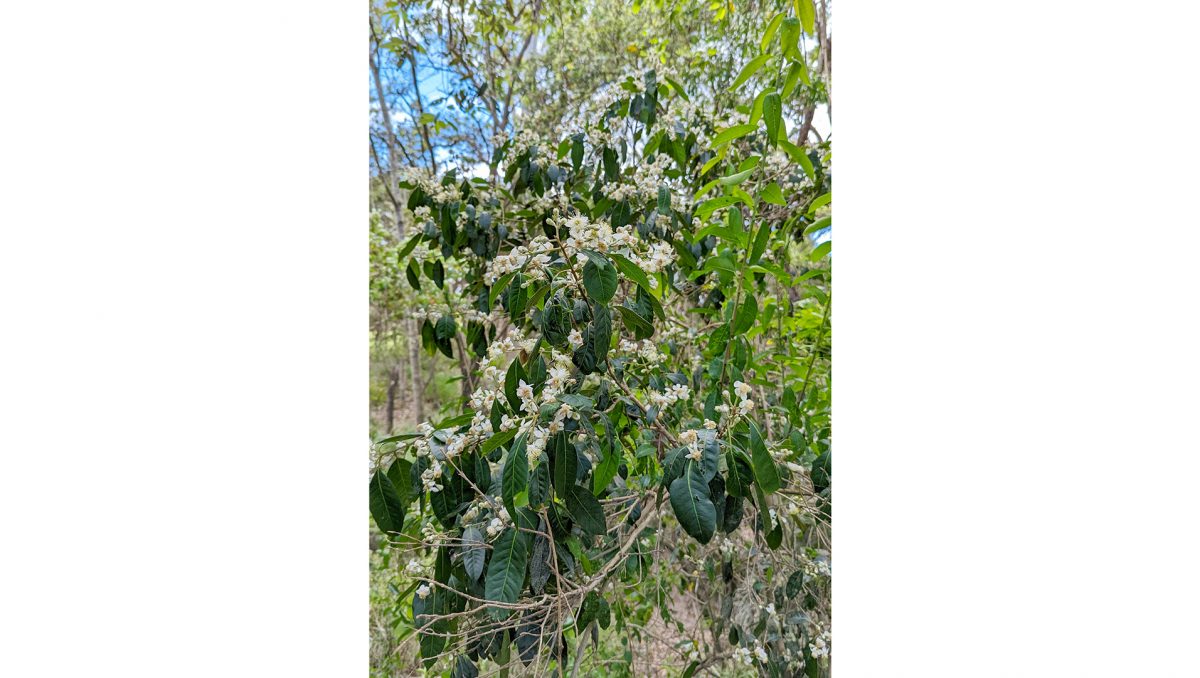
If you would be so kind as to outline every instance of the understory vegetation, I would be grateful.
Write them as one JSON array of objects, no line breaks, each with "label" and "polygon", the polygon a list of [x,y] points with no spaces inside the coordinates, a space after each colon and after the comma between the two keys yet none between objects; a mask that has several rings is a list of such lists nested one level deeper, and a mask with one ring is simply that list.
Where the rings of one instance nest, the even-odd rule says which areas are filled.
[{"label": "understory vegetation", "polygon": [[817,123],[831,111],[829,4],[817,0],[752,3],[480,0],[460,3],[385,2],[371,6],[371,435],[371,675],[529,676],[826,676],[831,674],[831,487],[830,402],[832,145]]}]

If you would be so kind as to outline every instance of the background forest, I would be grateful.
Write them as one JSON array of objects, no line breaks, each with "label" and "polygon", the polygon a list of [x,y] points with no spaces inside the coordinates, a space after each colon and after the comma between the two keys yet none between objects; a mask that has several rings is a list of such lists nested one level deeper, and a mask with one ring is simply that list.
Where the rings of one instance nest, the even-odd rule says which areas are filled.
[{"label": "background forest", "polygon": [[745,3],[596,0],[372,3],[369,39],[371,210],[370,216],[371,674],[670,676],[828,675],[831,668],[830,550],[831,7],[820,0]]}]

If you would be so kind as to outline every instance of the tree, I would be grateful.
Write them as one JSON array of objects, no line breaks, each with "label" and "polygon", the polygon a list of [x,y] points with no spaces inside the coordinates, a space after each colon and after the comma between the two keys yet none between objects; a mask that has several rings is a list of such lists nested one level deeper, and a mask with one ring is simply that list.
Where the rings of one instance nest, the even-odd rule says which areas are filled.
[{"label": "tree", "polygon": [[[476,675],[483,664],[575,673],[589,648],[603,649],[601,629],[632,643],[645,637],[651,614],[671,618],[663,591],[696,593],[706,622],[678,640],[679,667],[688,674],[720,663],[753,668],[767,676],[828,673],[830,495],[829,388],[831,144],[810,142],[812,110],[829,99],[824,8],[802,0],[762,16],[755,36],[723,6],[713,32],[728,48],[711,55],[660,42],[659,60],[687,51],[694,58],[679,68],[650,68],[576,95],[570,124],[547,113],[543,132],[524,128],[495,144],[486,177],[464,167],[392,166],[395,220],[412,219],[404,237],[389,240],[372,275],[373,289],[407,286],[426,295],[413,341],[463,366],[463,400],[416,430],[375,440],[370,491],[372,517],[394,547],[410,553],[408,600],[425,666],[441,665],[459,675]],[[476,80],[492,123],[541,119],[482,87],[494,77],[464,56],[483,47],[464,38],[443,38]],[[550,7],[539,3],[510,9],[504,36],[520,35],[520,22]],[[509,63],[555,63],[561,52],[507,52]],[[586,10],[525,41],[552,41],[572,21],[580,21]],[[661,4],[650,19],[668,22],[680,5]],[[484,24],[459,23],[446,8],[446,33]],[[533,92],[509,89],[513,102],[536,101]]]}]

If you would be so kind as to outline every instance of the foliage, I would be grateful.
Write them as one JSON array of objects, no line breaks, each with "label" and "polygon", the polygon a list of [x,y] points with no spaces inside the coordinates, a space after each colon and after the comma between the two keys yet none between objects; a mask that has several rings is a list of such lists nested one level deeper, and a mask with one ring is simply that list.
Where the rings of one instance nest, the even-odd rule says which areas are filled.
[{"label": "foliage", "polygon": [[[588,91],[575,123],[507,135],[493,147],[488,177],[415,166],[397,169],[392,190],[404,194],[405,238],[376,226],[372,243],[372,308],[417,318],[421,346],[464,367],[461,405],[410,432],[383,437],[373,443],[370,508],[388,554],[410,553],[403,579],[390,587],[396,639],[414,632],[424,666],[468,677],[494,668],[540,675],[579,672],[587,647],[593,647],[590,675],[635,675],[631,642],[655,634],[654,623],[673,630],[677,666],[685,676],[713,666],[768,675],[826,675],[829,670],[830,383],[829,377],[831,145],[809,143],[805,110],[827,94],[827,83],[811,76],[801,36],[814,34],[814,6],[802,0],[762,15],[754,37],[719,4],[724,40],[736,45],[675,69],[653,67]],[[703,618],[683,625],[671,602],[678,597],[694,598]],[[597,669],[595,656],[625,648]],[[405,290],[422,295],[417,309]]]}]

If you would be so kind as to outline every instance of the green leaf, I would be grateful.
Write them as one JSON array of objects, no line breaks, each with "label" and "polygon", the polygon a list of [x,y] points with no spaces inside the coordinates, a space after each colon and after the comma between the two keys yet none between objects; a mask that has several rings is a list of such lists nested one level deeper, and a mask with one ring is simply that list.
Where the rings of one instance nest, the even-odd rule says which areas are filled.
[{"label": "green leaf", "polygon": [[467,413],[455,416],[443,420],[434,425],[434,429],[451,429],[459,427],[472,422],[474,417],[474,413]]},{"label": "green leaf", "polygon": [[[520,532],[514,527],[509,527],[495,542],[491,559],[485,579],[485,600],[509,603],[516,603],[524,583],[529,553],[528,534]],[[493,618],[502,618],[508,615],[508,611],[502,608],[492,607],[491,611]]]},{"label": "green leaf", "polygon": [[774,16],[769,23],[767,28],[760,43],[760,51],[766,52],[779,27],[785,16],[785,14],[781,12]]},{"label": "green leaf", "polygon": [[422,437],[422,434],[418,433],[405,433],[401,434],[398,434],[379,439],[375,441],[375,445],[381,445],[386,443],[397,442],[415,438]]},{"label": "green leaf", "polygon": [[831,192],[827,192],[814,199],[807,209],[807,214],[811,215],[815,214],[816,210],[830,203],[832,198],[831,196]]},{"label": "green leaf", "polygon": [[810,261],[815,262],[823,258],[831,252],[832,242],[827,240],[816,247],[810,256]]},{"label": "green leaf", "polygon": [[774,146],[778,138],[782,120],[782,107],[779,93],[772,92],[765,97],[763,101],[763,115],[768,137],[768,144]]},{"label": "green leaf", "polygon": [[602,255],[585,250],[588,260],[583,269],[583,281],[588,294],[594,301],[605,304],[613,297],[617,288],[617,270],[610,261]]},{"label": "green leaf", "polygon": [[761,199],[765,202],[785,207],[786,203],[782,190],[777,183],[771,182],[763,189],[760,195]]},{"label": "green leaf", "polygon": [[804,235],[810,235],[831,226],[831,216],[826,216],[817,220],[804,230]]},{"label": "green leaf", "polygon": [[797,13],[801,24],[805,33],[809,35],[814,35],[815,15],[815,10],[812,0],[794,0]]},{"label": "green leaf", "polygon": [[392,483],[401,500],[406,509],[411,500],[415,496],[410,493],[412,462],[402,458],[396,460],[387,471],[388,478]]},{"label": "green leaf", "polygon": [[551,444],[553,456],[552,465],[553,486],[558,497],[565,497],[575,484],[578,468],[578,458],[574,446],[569,442],[565,433],[560,432],[552,439]]},{"label": "green leaf", "polygon": [[588,326],[589,338],[595,354],[597,363],[604,362],[611,346],[612,330],[612,324],[611,313],[607,307],[599,304],[593,304],[593,320]]},{"label": "green leaf", "polygon": [[528,461],[525,450],[525,443],[523,435],[509,449],[503,468],[501,481],[502,497],[510,515],[515,515],[516,509],[515,498],[517,494],[526,490],[528,486],[528,476],[529,472]]},{"label": "green leaf", "polygon": [[750,256],[749,261],[752,265],[757,263],[760,259],[766,248],[771,234],[770,224],[765,221],[760,225],[756,235]]},{"label": "green leaf", "polygon": [[686,101],[690,101],[683,87],[678,82],[673,79],[669,77],[663,77],[671,86],[676,92],[676,93]]},{"label": "green leaf", "polygon": [[622,275],[632,280],[649,294],[654,294],[654,290],[651,287],[649,279],[643,270],[624,256],[615,252],[610,254],[610,256]]},{"label": "green leaf", "polygon": [[793,60],[803,60],[797,47],[801,29],[801,25],[800,21],[793,17],[788,17],[782,23],[780,32],[781,48],[784,55]]},{"label": "green leaf", "polygon": [[748,293],[742,305],[737,308],[733,323],[731,333],[736,336],[744,333],[750,330],[753,326],[758,314],[758,306],[755,297]]},{"label": "green leaf", "polygon": [[732,196],[722,196],[704,202],[696,208],[696,216],[701,219],[705,219],[716,210],[720,209],[739,202],[739,198]]},{"label": "green leaf", "polygon": [[584,155],[583,135],[575,135],[572,139],[571,156],[572,166],[574,171],[579,172]]},{"label": "green leaf", "polygon": [[765,493],[770,494],[780,489],[781,485],[778,469],[766,446],[759,428],[753,420],[748,420],[750,431],[750,443],[754,473],[758,485]]},{"label": "green leaf", "polygon": [[592,493],[576,485],[572,485],[565,497],[566,508],[568,513],[584,532],[594,535],[604,535],[607,531],[605,517],[600,503]]},{"label": "green leaf", "polygon": [[473,581],[478,581],[484,570],[486,555],[485,540],[483,534],[477,526],[469,526],[464,530],[463,535],[462,560],[467,574]]},{"label": "green leaf", "polygon": [[622,449],[619,445],[608,451],[603,460],[596,466],[593,477],[593,493],[597,496],[602,493],[617,474],[622,458]]},{"label": "green leaf", "polygon": [[723,160],[728,149],[728,146],[723,146],[716,155],[704,164],[696,177],[702,177],[718,163]]},{"label": "green leaf", "polygon": [[677,518],[686,532],[702,544],[707,544],[711,539],[716,528],[716,511],[709,495],[710,489],[702,474],[694,462],[689,461],[683,474],[671,482],[669,490],[670,494],[670,502]]},{"label": "green leaf", "polygon": [[450,678],[478,678],[479,674],[478,669],[468,656],[464,655],[460,655],[456,658],[454,668],[451,673]]},{"label": "green leaf", "polygon": [[414,261],[410,260],[406,270],[406,278],[412,288],[419,291],[421,288],[419,278],[419,270],[416,266]]},{"label": "green leaf", "polygon": [[806,84],[810,84],[810,79],[807,72],[807,69],[803,61],[796,61],[790,66],[784,81],[782,92],[782,96],[785,100],[791,97],[798,83],[802,81]]},{"label": "green leaf", "polygon": [[524,379],[525,375],[519,360],[514,358],[511,363],[505,378],[505,394],[510,405],[514,411],[519,412],[522,403],[516,392],[519,387],[519,382]]},{"label": "green leaf", "polygon": [[415,248],[422,236],[419,232],[410,238],[399,252],[397,255],[397,261],[403,261]]},{"label": "green leaf", "polygon": [[740,450],[731,447],[726,456],[728,475],[726,490],[731,496],[738,497],[748,496],[753,483],[751,463]]},{"label": "green leaf", "polygon": [[497,279],[496,283],[492,283],[492,291],[487,293],[487,306],[496,306],[496,299],[512,281],[512,276],[518,275],[516,271],[513,271],[509,274],[505,274]]},{"label": "green leaf", "polygon": [[739,184],[746,180],[752,173],[754,169],[750,169],[727,176],[718,179],[719,183],[726,186]]},{"label": "green leaf", "polygon": [[519,428],[513,428],[506,431],[501,431],[495,434],[485,441],[481,449],[481,454],[485,455],[500,446],[506,443],[517,435]]},{"label": "green leaf", "polygon": [[669,215],[671,208],[671,197],[670,190],[665,186],[661,186],[658,188],[657,199],[657,210],[660,214]]},{"label": "green leaf", "polygon": [[751,77],[765,64],[770,57],[768,54],[762,54],[752,60],[744,66],[729,89],[729,91],[735,90],[748,80]]},{"label": "green leaf", "polygon": [[395,486],[382,469],[377,469],[371,478],[369,494],[370,513],[381,530],[385,532],[398,532],[402,531],[405,512],[405,505]]},{"label": "green leaf", "polygon": [[616,307],[621,315],[626,327],[632,331],[639,338],[646,338],[653,335],[654,331],[653,325],[645,319],[640,316],[633,310],[623,305]]},{"label": "green leaf", "polygon": [[815,180],[815,172],[811,161],[808,157],[799,147],[784,139],[780,139],[778,143],[780,147],[784,149],[792,160],[794,162],[800,165],[810,180]]},{"label": "green leaf", "polygon": [[713,138],[712,143],[714,147],[724,144],[753,132],[757,126],[749,124],[742,124],[729,127],[723,130]]}]

